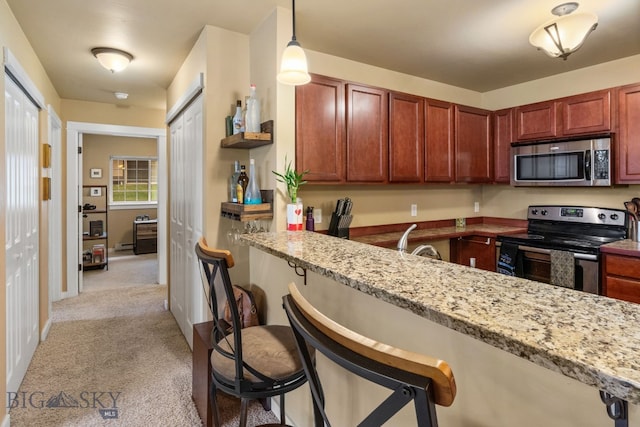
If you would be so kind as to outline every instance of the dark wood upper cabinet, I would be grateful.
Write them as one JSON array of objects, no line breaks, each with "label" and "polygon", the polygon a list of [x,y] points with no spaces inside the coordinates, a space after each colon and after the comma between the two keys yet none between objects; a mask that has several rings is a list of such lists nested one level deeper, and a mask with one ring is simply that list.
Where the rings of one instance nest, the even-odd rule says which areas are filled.
[{"label": "dark wood upper cabinet", "polygon": [[347,169],[346,178],[348,182],[368,182],[383,183],[388,181],[388,103],[386,90],[348,83],[346,91],[347,127],[346,153],[347,157],[346,165]]},{"label": "dark wood upper cabinet", "polygon": [[607,132],[611,130],[611,90],[604,90],[568,97],[562,99],[562,112],[563,120],[562,135],[569,136],[583,134],[592,134],[602,132]]},{"label": "dark wood upper cabinet", "polygon": [[515,136],[517,141],[541,140],[601,133],[612,131],[612,91],[608,89],[542,102],[515,107]]},{"label": "dark wood upper cabinet", "polygon": [[617,152],[617,183],[628,184],[640,184],[640,84],[636,84],[622,87],[618,90],[618,117],[619,119],[615,154]]},{"label": "dark wood upper cabinet", "polygon": [[493,161],[491,119],[491,111],[465,106],[455,105],[455,170],[456,182],[473,183],[484,183],[493,181],[492,165]]},{"label": "dark wood upper cabinet", "polygon": [[422,182],[424,174],[424,146],[425,142],[424,117],[424,98],[412,95],[390,92],[389,97],[389,182]]},{"label": "dark wood upper cabinet", "polygon": [[454,107],[451,103],[435,100],[427,99],[425,105],[425,126],[426,130],[425,143],[425,181],[430,182],[452,182],[455,180],[454,171],[455,151],[454,134]]},{"label": "dark wood upper cabinet", "polygon": [[519,141],[554,138],[559,136],[559,123],[560,117],[558,111],[560,107],[556,101],[547,101],[538,103],[514,107],[516,138]]},{"label": "dark wood upper cabinet", "polygon": [[311,171],[304,177],[308,182],[340,183],[345,181],[345,164],[344,160],[345,144],[344,99],[345,85],[341,80],[316,75],[312,75],[312,81],[308,84],[296,87],[296,170],[300,172],[304,170]]},{"label": "dark wood upper cabinet", "polygon": [[493,112],[493,121],[494,143],[493,147],[494,153],[494,182],[499,183],[510,183],[511,173],[511,142],[513,142],[513,109],[506,109]]}]

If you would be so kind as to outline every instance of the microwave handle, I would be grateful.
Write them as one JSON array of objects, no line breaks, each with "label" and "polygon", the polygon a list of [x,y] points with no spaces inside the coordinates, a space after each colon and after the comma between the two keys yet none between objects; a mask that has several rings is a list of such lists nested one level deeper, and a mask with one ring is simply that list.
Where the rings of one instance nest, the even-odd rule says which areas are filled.
[{"label": "microwave handle", "polygon": [[585,180],[590,181],[591,181],[591,150],[586,150],[585,153],[585,163],[584,168],[585,176]]}]

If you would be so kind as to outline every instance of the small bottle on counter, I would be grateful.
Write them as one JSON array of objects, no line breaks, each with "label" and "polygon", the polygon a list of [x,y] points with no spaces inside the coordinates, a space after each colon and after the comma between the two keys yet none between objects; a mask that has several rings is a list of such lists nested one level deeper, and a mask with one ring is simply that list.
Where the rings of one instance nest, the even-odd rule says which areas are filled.
[{"label": "small bottle on counter", "polygon": [[240,174],[238,178],[236,187],[238,202],[242,204],[244,200],[245,191],[248,184],[248,178],[246,174],[245,167],[244,165],[240,165]]},{"label": "small bottle on counter", "polygon": [[306,230],[309,231],[315,231],[315,221],[313,215],[313,207],[307,207],[306,216]]},{"label": "small bottle on counter", "polygon": [[252,157],[250,160],[249,174],[249,178],[248,183],[245,190],[244,197],[244,204],[258,204],[262,203],[261,193],[257,182],[255,168],[255,161]]},{"label": "small bottle on counter", "polygon": [[233,117],[233,134],[237,134],[241,132],[244,132],[244,127],[243,118],[242,105],[241,100],[237,100],[236,105],[236,111],[234,116]]}]

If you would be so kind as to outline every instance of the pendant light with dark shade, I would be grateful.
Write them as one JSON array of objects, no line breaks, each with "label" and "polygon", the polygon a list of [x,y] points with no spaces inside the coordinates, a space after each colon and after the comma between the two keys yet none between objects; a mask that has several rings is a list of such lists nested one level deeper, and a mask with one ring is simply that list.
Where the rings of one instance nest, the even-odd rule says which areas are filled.
[{"label": "pendant light with dark shade", "polygon": [[303,85],[309,82],[311,78],[308,72],[306,56],[304,52],[296,38],[295,31],[295,0],[292,0],[292,27],[293,29],[292,38],[285,49],[282,56],[280,71],[276,79],[281,83],[292,85]]}]

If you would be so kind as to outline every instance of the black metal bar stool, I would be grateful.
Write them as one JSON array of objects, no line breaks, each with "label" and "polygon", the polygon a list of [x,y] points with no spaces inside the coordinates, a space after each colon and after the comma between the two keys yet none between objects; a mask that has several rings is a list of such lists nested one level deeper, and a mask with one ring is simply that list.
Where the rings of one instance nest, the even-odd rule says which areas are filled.
[{"label": "black metal bar stool", "polygon": [[359,376],[392,390],[391,395],[374,409],[358,426],[380,426],[390,419],[407,404],[413,401],[419,427],[437,427],[437,421],[435,405],[449,406],[453,403],[456,393],[456,385],[452,371],[445,361],[403,350],[375,341],[350,330],[326,317],[311,305],[299,292],[292,282],[289,286],[289,294],[283,297],[284,308],[291,324],[312,394],[316,427],[320,427],[322,421],[327,426],[331,425],[325,411],[325,400],[320,379],[310,352],[310,347],[320,352],[337,364]]},{"label": "black metal bar stool", "polygon": [[[213,406],[212,415],[214,426],[220,426],[220,418],[216,402],[216,394],[219,390],[241,399],[240,427],[245,427],[247,423],[247,408],[249,400],[258,400],[280,395],[280,413],[281,425],[285,425],[285,393],[300,387],[307,380],[296,347],[295,339],[291,327],[284,325],[255,326],[243,328],[239,314],[228,269],[233,267],[234,261],[230,251],[208,247],[204,238],[200,238],[194,249],[201,267],[203,283],[213,318],[213,326],[211,348],[211,370],[210,399]],[[231,330],[221,314],[226,301],[231,314]]]}]

